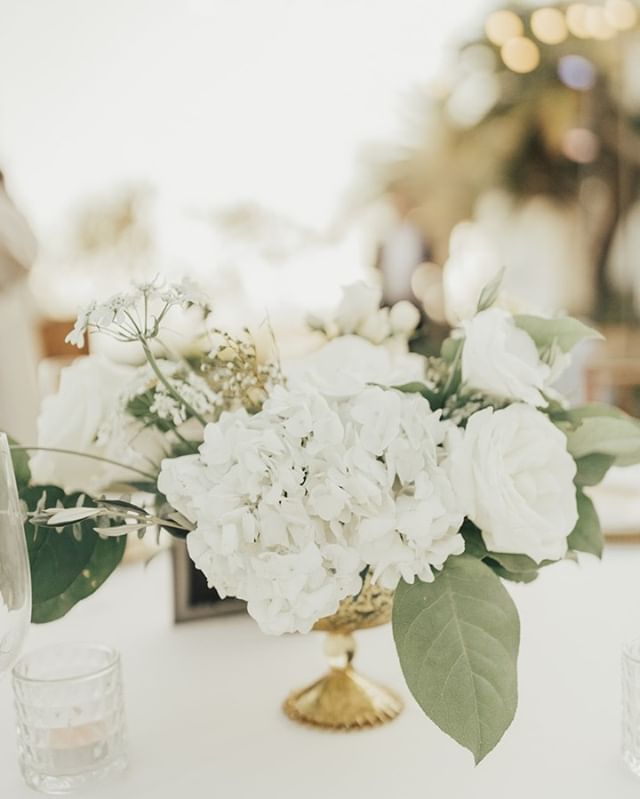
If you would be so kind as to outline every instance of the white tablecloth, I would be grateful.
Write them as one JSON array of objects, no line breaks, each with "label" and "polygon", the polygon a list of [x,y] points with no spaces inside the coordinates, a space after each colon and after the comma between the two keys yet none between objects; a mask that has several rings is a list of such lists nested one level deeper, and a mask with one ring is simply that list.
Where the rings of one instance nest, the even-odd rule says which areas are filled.
[{"label": "white tablecloth", "polygon": [[[516,798],[521,799],[623,799],[640,796],[640,782],[620,761],[620,650],[624,640],[640,634],[640,546],[611,547],[602,563],[586,557],[580,566],[568,562],[547,569],[535,584],[512,588],[521,613],[520,704],[516,720],[497,749],[476,769],[469,754],[440,732],[422,713],[405,690],[388,627],[359,633],[361,669],[401,691],[408,704],[400,719],[375,730],[350,734],[328,733],[294,725],[282,715],[279,704],[289,690],[315,678],[323,669],[321,636],[273,638],[262,635],[250,619],[236,616],[172,626],[169,562],[165,552],[145,569],[138,565],[124,567],[98,593],[55,624],[31,628],[27,650],[53,641],[83,639],[110,642],[123,652],[132,765],[124,775],[85,794],[100,799],[159,799],[218,796],[227,799],[332,799],[423,796],[450,799]],[[23,785],[17,766],[10,682],[0,682],[0,799],[25,799],[35,795]]]}]

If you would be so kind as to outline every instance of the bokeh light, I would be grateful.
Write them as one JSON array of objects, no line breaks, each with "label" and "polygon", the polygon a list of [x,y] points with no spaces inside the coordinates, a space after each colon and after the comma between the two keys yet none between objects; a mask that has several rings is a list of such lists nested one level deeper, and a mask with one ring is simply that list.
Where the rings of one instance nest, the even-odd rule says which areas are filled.
[{"label": "bokeh light", "polygon": [[597,76],[595,67],[591,61],[585,57],[578,55],[568,55],[560,58],[558,64],[558,74],[562,82],[570,88],[580,91],[587,91],[593,88],[595,84]]},{"label": "bokeh light", "polygon": [[591,34],[587,25],[587,13],[588,9],[586,5],[582,3],[576,3],[571,5],[567,8],[566,15],[567,26],[570,32],[575,36],[582,39],[589,38]]},{"label": "bokeh light", "polygon": [[615,29],[623,31],[632,29],[636,24],[638,20],[638,10],[630,0],[607,0],[604,10],[606,21]]},{"label": "bokeh light", "polygon": [[503,45],[511,39],[522,36],[524,29],[522,21],[514,12],[506,10],[499,10],[490,14],[485,23],[485,31],[488,39],[493,43],[499,46]]},{"label": "bokeh light", "polygon": [[568,32],[566,20],[563,14],[560,10],[553,8],[542,8],[534,11],[531,17],[531,27],[534,34],[540,41],[546,44],[559,44],[567,38]]},{"label": "bokeh light", "polygon": [[496,55],[493,49],[484,44],[473,44],[464,48],[459,57],[459,65],[462,70],[470,73],[474,73],[478,71],[491,71],[495,70],[497,63]]},{"label": "bokeh light", "polygon": [[599,153],[600,145],[598,137],[591,131],[585,128],[574,128],[567,131],[564,135],[562,141],[562,151],[567,158],[578,163],[585,164],[593,162]]},{"label": "bokeh light", "polygon": [[479,123],[493,107],[499,98],[500,94],[500,86],[497,78],[492,72],[480,71],[469,75],[457,85],[447,102],[447,112],[452,121],[460,127],[471,127]]},{"label": "bokeh light", "polygon": [[607,40],[613,38],[616,34],[616,30],[608,21],[604,8],[600,6],[591,6],[586,9],[585,24],[590,36],[599,40]]},{"label": "bokeh light", "polygon": [[531,40],[525,37],[520,36],[511,39],[504,44],[501,50],[501,56],[506,66],[513,71],[522,74],[533,71],[539,64],[540,60],[540,51],[536,44]]}]

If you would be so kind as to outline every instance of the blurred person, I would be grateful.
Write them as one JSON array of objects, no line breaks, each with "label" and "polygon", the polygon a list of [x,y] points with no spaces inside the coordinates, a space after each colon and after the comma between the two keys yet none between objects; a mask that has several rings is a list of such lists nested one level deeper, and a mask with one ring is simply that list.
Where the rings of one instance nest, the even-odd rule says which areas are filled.
[{"label": "blurred person", "polygon": [[32,444],[36,439],[36,419],[38,407],[37,377],[36,373],[37,349],[34,331],[35,315],[28,286],[28,275],[36,257],[37,247],[34,235],[26,220],[10,199],[5,187],[4,177],[0,171],[0,428],[19,441]]}]

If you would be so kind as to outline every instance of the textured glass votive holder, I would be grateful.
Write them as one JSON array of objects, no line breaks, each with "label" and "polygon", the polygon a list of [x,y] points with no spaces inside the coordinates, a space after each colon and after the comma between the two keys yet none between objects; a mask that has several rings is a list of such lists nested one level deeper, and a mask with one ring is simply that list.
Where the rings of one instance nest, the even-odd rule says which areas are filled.
[{"label": "textured glass votive holder", "polygon": [[88,786],[124,769],[127,763],[124,708],[120,659],[117,651],[102,645],[78,643],[54,645],[37,650],[24,656],[13,669],[13,683],[17,722],[19,764],[24,778],[29,786],[46,793],[65,794]]}]

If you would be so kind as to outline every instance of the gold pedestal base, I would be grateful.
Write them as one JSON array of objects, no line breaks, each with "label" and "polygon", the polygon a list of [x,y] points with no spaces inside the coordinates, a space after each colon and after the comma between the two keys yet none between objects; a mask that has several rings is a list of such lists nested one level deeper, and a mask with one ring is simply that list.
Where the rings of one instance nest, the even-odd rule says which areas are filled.
[{"label": "gold pedestal base", "polygon": [[286,714],[292,720],[322,728],[340,730],[352,730],[368,728],[393,720],[401,711],[403,707],[402,701],[391,691],[366,678],[349,668],[345,670],[335,669],[312,685],[290,695],[285,702],[283,707]]},{"label": "gold pedestal base", "polygon": [[393,720],[403,709],[402,700],[390,690],[357,673],[351,665],[355,649],[353,636],[333,633],[327,637],[326,650],[332,667],[329,673],[313,684],[290,695],[283,705],[284,712],[292,720],[326,729],[343,730],[354,730],[368,728]]}]

